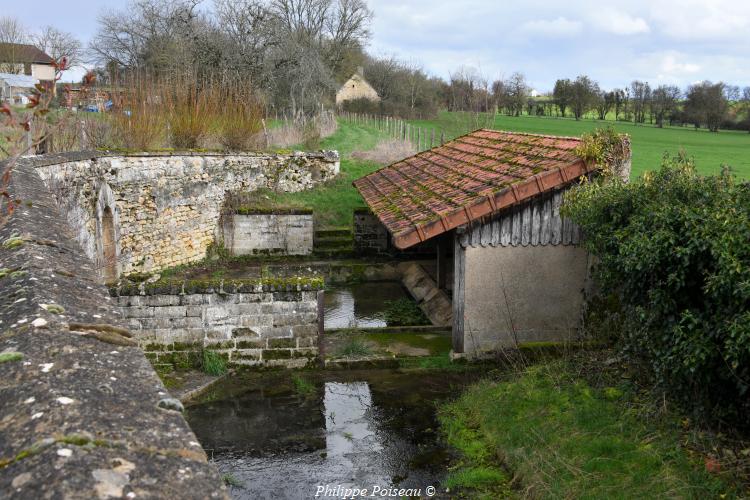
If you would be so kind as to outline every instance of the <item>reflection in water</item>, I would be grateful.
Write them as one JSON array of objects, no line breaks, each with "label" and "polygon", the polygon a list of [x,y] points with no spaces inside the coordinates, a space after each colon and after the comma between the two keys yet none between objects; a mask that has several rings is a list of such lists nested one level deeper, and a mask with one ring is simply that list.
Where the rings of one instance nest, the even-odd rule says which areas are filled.
[{"label": "reflection in water", "polygon": [[409,297],[407,292],[399,282],[369,282],[342,288],[333,289],[325,291],[325,301],[324,320],[326,329],[357,327],[386,327],[382,314],[386,307],[386,301],[392,301]]},{"label": "reflection in water", "polygon": [[421,488],[438,484],[443,475],[447,455],[435,436],[436,424],[432,400],[455,391],[453,382],[466,383],[449,375],[419,375],[390,372],[384,375],[366,371],[346,374],[324,374],[313,393],[302,397],[279,375],[263,384],[274,391],[252,389],[234,397],[188,407],[187,416],[191,426],[214,462],[223,474],[229,473],[244,484],[242,488],[232,487],[232,497],[244,499],[314,498],[317,487],[324,485],[363,488],[382,487]]}]

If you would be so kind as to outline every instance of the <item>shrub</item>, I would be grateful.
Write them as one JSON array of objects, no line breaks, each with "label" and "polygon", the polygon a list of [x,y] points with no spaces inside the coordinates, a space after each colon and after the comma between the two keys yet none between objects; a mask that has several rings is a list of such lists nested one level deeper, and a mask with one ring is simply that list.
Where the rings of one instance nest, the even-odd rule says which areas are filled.
[{"label": "shrub", "polygon": [[384,312],[384,318],[388,326],[407,326],[430,325],[429,321],[416,303],[409,299],[404,298],[393,301],[386,301],[386,309]]},{"label": "shrub", "polygon": [[257,147],[257,135],[262,128],[262,109],[257,100],[251,93],[247,93],[238,85],[228,85],[221,92],[221,109],[216,120],[219,141],[224,148],[231,151],[244,151]]},{"label": "shrub", "polygon": [[563,213],[581,226],[586,235],[584,244],[598,259],[596,276],[604,295],[614,294],[623,325],[615,339],[630,364],[643,366],[647,375],[689,407],[715,418],[730,418],[740,422],[750,409],[750,310],[750,185],[738,182],[726,169],[721,175],[704,177],[697,174],[692,161],[682,155],[673,159],[666,158],[660,171],[646,174],[636,182],[625,184],[616,179],[605,182],[590,182],[571,190],[566,197]]},{"label": "shrub", "polygon": [[122,84],[126,90],[114,96],[115,105],[111,112],[112,122],[116,136],[120,144],[128,149],[149,150],[160,147],[165,143],[165,137],[166,123],[163,98],[162,100],[159,88],[151,78],[143,75],[133,75]]},{"label": "shrub", "polygon": [[212,117],[216,114],[219,103],[215,101],[215,95],[206,88],[199,88],[195,81],[177,80],[173,85],[167,85],[163,93],[167,105],[168,113],[167,113],[171,142],[174,147],[182,149],[194,149],[199,147],[200,141],[207,135]]}]

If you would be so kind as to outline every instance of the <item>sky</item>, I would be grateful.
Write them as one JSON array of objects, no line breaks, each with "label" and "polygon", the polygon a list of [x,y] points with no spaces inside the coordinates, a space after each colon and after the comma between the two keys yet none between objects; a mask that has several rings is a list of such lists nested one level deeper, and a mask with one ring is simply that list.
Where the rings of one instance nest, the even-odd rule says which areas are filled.
[{"label": "sky", "polygon": [[[741,87],[750,86],[750,0],[563,0],[496,0],[367,0],[375,15],[368,50],[375,55],[390,55],[419,64],[429,73],[445,78],[462,66],[477,72],[489,80],[508,77],[515,71],[523,72],[531,86],[541,92],[551,90],[556,79],[588,74],[605,88],[625,86],[635,79],[648,80],[652,85],[675,84],[682,87],[700,80],[724,81]],[[73,32],[86,44],[96,31],[98,13],[127,7],[127,0],[102,0],[98,2],[47,0],[24,2],[17,0],[0,0],[2,14],[16,17],[33,30],[48,24]],[[64,78],[80,78],[80,70]]]}]

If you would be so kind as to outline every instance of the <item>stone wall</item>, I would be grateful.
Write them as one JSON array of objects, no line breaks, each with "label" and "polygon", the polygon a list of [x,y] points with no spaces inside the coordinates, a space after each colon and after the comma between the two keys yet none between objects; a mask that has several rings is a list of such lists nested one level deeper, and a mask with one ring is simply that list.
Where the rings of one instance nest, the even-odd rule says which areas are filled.
[{"label": "stone wall", "polygon": [[[41,156],[33,160],[38,173],[56,196],[87,255],[94,260],[101,270],[113,265],[117,275],[138,272],[154,272],[165,268],[197,261],[205,257],[207,250],[220,236],[219,222],[227,193],[238,192],[267,188],[288,192],[295,192],[307,189],[336,176],[339,171],[339,158],[337,152],[278,154],[145,154],[125,156],[93,152]],[[116,244],[109,259],[102,242],[106,234],[111,234]]]},{"label": "stone wall", "polygon": [[385,255],[389,254],[390,246],[390,235],[385,227],[369,208],[363,208],[354,210],[353,220],[354,232],[354,248],[357,253],[363,255]]},{"label": "stone wall", "polygon": [[106,289],[100,284],[92,262],[86,257],[51,195],[28,160],[21,160],[11,175],[10,196],[24,201],[0,226],[0,353],[0,402],[0,497],[7,499],[76,498],[177,498],[184,499],[229,498],[217,470],[212,466],[180,412],[180,402],[173,400],[128,332]]},{"label": "stone wall", "polygon": [[203,349],[215,350],[232,364],[262,366],[304,367],[317,357],[318,315],[318,291],[324,285],[321,278],[282,278],[270,280],[246,280],[154,283],[128,286],[110,289],[130,330],[157,368],[187,368],[197,363]]},{"label": "stone wall", "polygon": [[226,217],[223,226],[223,243],[232,255],[307,255],[313,252],[313,215],[312,210],[290,210],[280,213],[237,213]]}]

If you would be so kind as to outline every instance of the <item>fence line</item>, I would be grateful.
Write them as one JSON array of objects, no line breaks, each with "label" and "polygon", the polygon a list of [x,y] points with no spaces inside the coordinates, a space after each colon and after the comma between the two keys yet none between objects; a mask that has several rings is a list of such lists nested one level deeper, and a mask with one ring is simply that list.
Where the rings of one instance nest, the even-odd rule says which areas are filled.
[{"label": "fence line", "polygon": [[413,145],[418,152],[430,149],[444,144],[446,135],[444,130],[434,127],[420,127],[398,118],[382,115],[365,114],[342,111],[338,113],[338,117],[344,121],[355,125],[372,127],[392,138],[407,141]]}]

